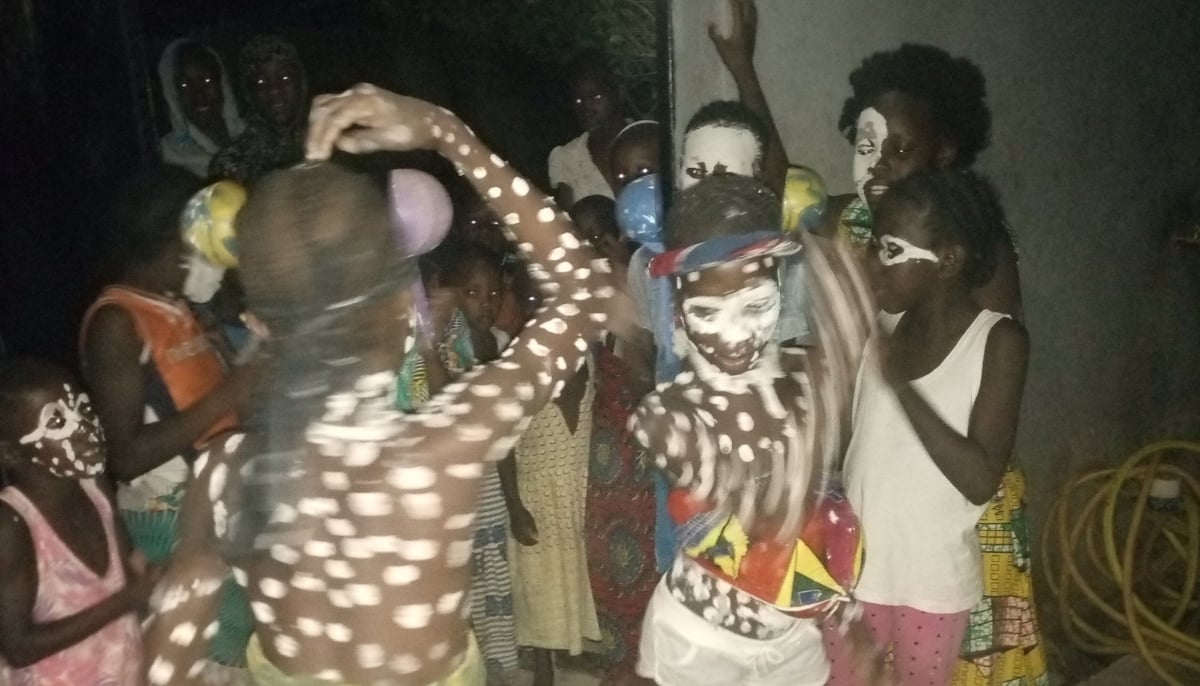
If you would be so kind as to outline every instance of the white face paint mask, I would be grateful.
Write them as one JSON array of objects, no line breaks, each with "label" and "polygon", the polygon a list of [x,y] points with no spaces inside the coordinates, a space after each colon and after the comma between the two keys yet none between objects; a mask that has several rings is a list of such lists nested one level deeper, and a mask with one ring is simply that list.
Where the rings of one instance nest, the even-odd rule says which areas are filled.
[{"label": "white face paint mask", "polygon": [[780,296],[778,283],[772,278],[759,278],[748,286],[723,296],[694,296],[686,298],[682,305],[684,328],[690,343],[704,360],[725,374],[741,374],[753,368],[759,360],[763,349],[770,341],[778,321],[780,310]]},{"label": "white face paint mask", "polygon": [[859,196],[865,203],[867,200],[866,185],[871,179],[873,169],[881,158],[883,144],[888,135],[886,122],[883,116],[873,107],[868,107],[861,112],[857,121],[855,137],[855,151],[853,161],[853,179]]},{"label": "white face paint mask", "polygon": [[183,286],[183,294],[189,301],[200,304],[209,302],[213,297],[221,284],[225,269],[214,265],[202,257],[198,251],[192,251],[186,261],[187,276]]},{"label": "white face paint mask", "polygon": [[885,266],[891,266],[912,261],[928,261],[936,264],[940,262],[938,256],[930,250],[916,246],[903,239],[885,233],[878,239],[880,246],[878,256],[881,263]]},{"label": "white face paint mask", "polygon": [[731,174],[753,177],[756,172],[756,162],[763,153],[753,134],[748,129],[712,124],[699,127],[686,135],[683,140],[678,183],[680,189],[687,189],[709,174]]},{"label": "white face paint mask", "polygon": [[87,395],[83,393],[76,394],[70,385],[65,384],[63,397],[47,403],[39,411],[37,427],[17,440],[20,445],[33,445],[37,451],[32,458],[33,463],[45,468],[56,477],[75,479],[92,477],[103,473],[105,457],[102,444],[103,435]]}]

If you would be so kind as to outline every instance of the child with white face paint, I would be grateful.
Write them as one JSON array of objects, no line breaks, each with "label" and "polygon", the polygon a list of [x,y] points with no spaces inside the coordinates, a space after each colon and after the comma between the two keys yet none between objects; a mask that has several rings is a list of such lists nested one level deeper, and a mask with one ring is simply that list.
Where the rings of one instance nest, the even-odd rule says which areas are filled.
[{"label": "child with white face paint", "polygon": [[[823,685],[830,674],[817,621],[831,616],[847,630],[858,625],[848,607],[861,551],[856,519],[844,498],[827,488],[828,462],[839,439],[826,427],[835,426],[853,374],[837,350],[861,347],[866,331],[845,326],[858,317],[823,318],[833,372],[813,375],[804,351],[782,351],[771,339],[781,311],[777,261],[801,248],[780,232],[780,203],[764,185],[746,176],[707,177],[680,194],[668,221],[667,252],[652,260],[651,275],[673,277],[676,291],[676,344],[686,361],[682,373],[644,398],[630,422],[636,438],[674,486],[669,501],[670,516],[679,527],[679,551],[652,598],[644,622],[638,673],[663,685]],[[861,308],[844,294],[862,292],[846,284],[825,283],[818,292],[831,295],[844,315]],[[820,272],[836,279],[818,257]],[[873,660],[865,645],[860,659]],[[793,590],[818,588],[811,596]]]},{"label": "child with white face paint", "polygon": [[[873,229],[878,251],[867,256],[876,296],[884,313],[884,329],[867,346],[855,396],[853,432],[843,469],[847,495],[860,519],[870,547],[856,593],[864,605],[866,622],[878,642],[894,645],[897,678],[904,685],[950,685],[970,611],[982,598],[983,584],[976,524],[1001,484],[1012,450],[1028,355],[1028,336],[1022,327],[1006,315],[979,308],[970,290],[988,279],[996,266],[996,245],[1004,233],[1004,216],[989,183],[970,171],[952,170],[915,174],[895,184],[878,200]],[[859,683],[842,654],[841,640],[831,636],[828,646],[835,668],[830,684]],[[1021,622],[1037,623],[1027,609]]]},{"label": "child with white face paint", "polygon": [[676,182],[680,190],[689,188],[706,176],[728,174],[755,177],[760,173],[764,153],[765,129],[760,119],[742,104],[730,101],[715,101],[704,106],[693,115],[686,128],[682,142]]},{"label": "child with white face paint", "polygon": [[103,435],[87,398],[64,371],[43,362],[15,361],[0,362],[0,464],[10,483],[0,493],[0,566],[5,572],[0,591],[0,683],[135,685],[142,683],[140,630],[135,612],[148,597],[158,574],[146,572],[144,559],[132,558],[129,543],[114,515],[111,491],[102,478],[106,456]]}]

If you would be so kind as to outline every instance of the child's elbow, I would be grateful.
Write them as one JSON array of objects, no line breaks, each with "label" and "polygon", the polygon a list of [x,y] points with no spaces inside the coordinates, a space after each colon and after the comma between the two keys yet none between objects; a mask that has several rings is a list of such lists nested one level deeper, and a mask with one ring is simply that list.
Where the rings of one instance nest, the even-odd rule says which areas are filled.
[{"label": "child's elbow", "polygon": [[0,646],[0,658],[13,669],[23,669],[31,666],[48,656],[38,654],[29,646],[23,644],[19,641],[4,641]]}]

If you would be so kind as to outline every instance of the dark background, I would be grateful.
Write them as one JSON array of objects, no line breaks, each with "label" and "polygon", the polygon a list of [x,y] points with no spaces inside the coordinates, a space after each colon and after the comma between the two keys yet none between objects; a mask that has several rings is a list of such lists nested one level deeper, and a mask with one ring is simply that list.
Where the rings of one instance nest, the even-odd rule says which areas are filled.
[{"label": "dark background", "polygon": [[157,141],[168,129],[166,106],[159,92],[157,65],[163,47],[177,36],[190,35],[218,50],[230,74],[235,76],[237,47],[255,32],[279,32],[296,44],[307,67],[311,94],[342,90],[362,80],[446,105],[460,114],[498,153],[535,180],[544,184],[547,153],[576,134],[562,74],[567,57],[548,59],[545,50],[523,49],[520,41],[485,35],[486,28],[447,25],[445,11],[422,9],[425,2],[398,0],[91,0],[47,2],[0,0],[0,31],[4,62],[0,109],[0,331],[9,353],[52,358],[73,368],[77,364],[76,335],[81,315],[102,285],[99,271],[113,232],[105,217],[114,189],[134,171],[157,161]]}]

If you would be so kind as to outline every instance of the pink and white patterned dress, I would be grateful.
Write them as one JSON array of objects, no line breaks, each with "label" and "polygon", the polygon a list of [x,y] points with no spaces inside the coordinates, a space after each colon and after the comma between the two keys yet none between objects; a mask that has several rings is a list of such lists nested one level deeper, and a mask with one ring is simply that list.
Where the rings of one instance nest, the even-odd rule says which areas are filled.
[{"label": "pink and white patterned dress", "polygon": [[[79,482],[96,509],[103,527],[109,552],[108,566],[104,575],[99,576],[78,558],[62,540],[32,502],[16,488],[9,487],[0,492],[0,499],[14,509],[24,520],[34,542],[39,586],[33,609],[33,620],[38,623],[45,623],[73,615],[97,604],[123,588],[127,582],[124,567],[118,551],[113,512],[108,500],[92,479]],[[142,647],[140,629],[135,614],[129,613],[111,622],[98,632],[74,645],[25,668],[14,669],[0,661],[0,684],[20,686],[132,686],[141,683]]]}]

